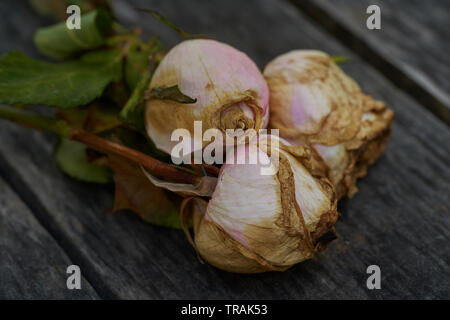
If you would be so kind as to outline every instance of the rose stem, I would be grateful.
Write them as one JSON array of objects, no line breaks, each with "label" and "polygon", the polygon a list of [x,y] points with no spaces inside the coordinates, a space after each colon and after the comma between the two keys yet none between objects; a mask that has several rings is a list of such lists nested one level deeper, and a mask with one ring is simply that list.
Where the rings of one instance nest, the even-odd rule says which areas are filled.
[{"label": "rose stem", "polygon": [[36,129],[41,129],[53,132],[65,138],[81,142],[92,148],[104,153],[108,153],[120,156],[140,165],[146,169],[152,174],[161,178],[166,178],[176,182],[194,184],[198,181],[198,177],[192,175],[182,171],[171,165],[156,159],[138,151],[98,136],[81,129],[70,128],[65,121],[54,119],[33,114],[8,106],[0,105],[0,118],[14,122],[24,126]]}]

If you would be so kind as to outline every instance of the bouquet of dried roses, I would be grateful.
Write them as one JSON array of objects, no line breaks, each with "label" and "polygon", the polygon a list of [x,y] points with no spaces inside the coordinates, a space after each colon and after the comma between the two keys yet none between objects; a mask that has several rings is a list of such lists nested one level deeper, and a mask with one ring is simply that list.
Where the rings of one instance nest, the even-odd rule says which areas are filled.
[{"label": "bouquet of dried roses", "polygon": [[[0,57],[0,104],[0,117],[33,128],[52,131],[61,137],[55,149],[55,160],[63,171],[73,178],[92,183],[115,183],[115,201],[113,211],[130,209],[150,223],[168,227],[183,228],[200,258],[223,270],[245,273],[285,270],[298,262],[311,258],[334,238],[333,227],[338,217],[337,202],[343,196],[353,196],[356,191],[356,179],[365,175],[368,167],[379,157],[388,141],[394,113],[384,104],[363,93],[358,85],[340,69],[333,57],[319,51],[297,50],[281,55],[268,63],[262,73],[246,54],[224,43],[182,31],[155,11],[145,10],[188,39],[167,51],[157,38],[142,42],[139,30],[127,30],[115,22],[108,10],[100,8],[84,13],[81,18],[82,29],[69,30],[64,22],[38,30],[34,39],[39,52],[59,62],[46,62],[32,59],[19,52],[10,52]],[[54,117],[43,116],[33,105],[44,105],[54,110]],[[189,230],[193,226],[193,238]]]}]

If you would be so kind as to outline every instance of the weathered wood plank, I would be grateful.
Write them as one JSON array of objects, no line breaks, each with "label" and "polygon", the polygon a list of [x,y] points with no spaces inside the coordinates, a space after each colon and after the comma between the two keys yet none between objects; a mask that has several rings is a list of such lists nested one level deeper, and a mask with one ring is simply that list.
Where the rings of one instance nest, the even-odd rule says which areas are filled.
[{"label": "weathered wood plank", "polygon": [[64,252],[45,229],[41,226],[32,213],[3,180],[0,177],[0,299],[98,299],[96,292],[84,278],[81,279],[82,290],[68,290],[66,286],[67,275],[66,270],[68,266],[73,264]]},{"label": "weathered wood plank", "polygon": [[[0,168],[0,174],[28,199],[27,203],[39,217],[47,222],[47,227],[85,273],[86,277],[102,297],[123,298],[274,298],[282,299],[305,298],[450,298],[450,222],[448,203],[450,174],[447,162],[450,151],[447,143],[450,135],[447,127],[405,94],[394,88],[380,74],[324,33],[290,5],[283,2],[261,1],[205,1],[201,2],[165,1],[156,2],[115,0],[115,4],[121,19],[127,25],[142,26],[146,37],[158,33],[170,46],[181,39],[145,13],[134,12],[133,7],[153,7],[190,32],[204,32],[244,50],[262,66],[276,55],[296,48],[315,48],[352,57],[344,69],[359,82],[367,92],[386,101],[396,112],[397,117],[392,140],[385,154],[364,180],[359,183],[360,191],[354,200],[342,202],[343,220],[336,226],[341,238],[315,259],[299,265],[286,272],[257,275],[239,275],[222,272],[207,265],[201,265],[181,232],[147,225],[130,214],[105,215],[101,212],[112,204],[112,190],[74,181],[62,175],[52,160],[52,137],[4,123],[0,127],[1,144],[0,151],[4,160]],[[383,273],[382,290],[370,291],[366,289],[366,267],[371,264],[379,264]],[[0,53],[10,48],[4,43]],[[31,40],[25,37],[18,44]]]},{"label": "weathered wood plank", "polygon": [[[446,1],[434,0],[430,1],[408,0],[364,0],[360,1],[346,0],[290,0],[296,5],[310,15],[332,33],[378,68],[392,81],[415,98],[445,121],[450,124],[450,85],[448,79],[450,75],[450,58],[448,54],[450,47],[450,3]],[[381,10],[381,30],[369,30],[366,26],[367,17],[366,10],[369,5],[378,5]]]}]

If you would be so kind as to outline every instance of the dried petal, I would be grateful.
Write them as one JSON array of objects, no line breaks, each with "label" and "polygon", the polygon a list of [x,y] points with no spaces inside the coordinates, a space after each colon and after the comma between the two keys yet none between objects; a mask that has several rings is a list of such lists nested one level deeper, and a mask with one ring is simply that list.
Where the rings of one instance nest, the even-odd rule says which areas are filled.
[{"label": "dried petal", "polygon": [[[250,128],[259,129],[268,125],[268,103],[269,97],[267,84],[254,62],[246,55],[228,45],[212,40],[202,40],[198,39],[184,41],[170,50],[160,63],[151,81],[150,88],[178,86],[182,93],[198,101],[191,104],[183,104],[168,100],[151,100],[147,101],[146,118],[147,130],[150,137],[159,149],[169,153],[177,142],[170,142],[172,132],[176,129],[182,128],[187,129],[193,134],[194,120],[202,121],[203,130],[214,128],[221,129],[224,133],[226,129]],[[204,146],[205,142],[199,140],[199,146]]]},{"label": "dried petal", "polygon": [[257,164],[230,164],[229,162],[222,167],[216,189],[204,212],[197,211],[194,217],[195,242],[198,252],[210,263],[219,268],[232,272],[247,273],[270,271],[282,271],[299,262],[313,257],[317,250],[316,244],[318,239],[331,228],[337,218],[336,201],[331,184],[327,180],[313,177],[303,163],[304,159],[296,157],[281,147],[279,151],[280,157],[278,173],[273,175],[261,175],[262,163],[268,163],[268,154],[261,149],[252,149],[247,145],[238,147],[237,154],[259,152],[263,159]]},{"label": "dried petal", "polygon": [[393,119],[393,112],[386,108],[385,104],[363,93],[358,85],[349,77],[332,61],[328,55],[320,51],[296,50],[280,56],[275,59],[266,66],[264,73],[270,89],[270,127],[280,129],[280,136],[297,146],[302,146],[312,144],[317,152],[322,157],[327,168],[322,171],[332,182],[338,193],[338,197],[345,195],[352,196],[357,190],[355,183],[357,178],[365,175],[368,167],[380,156],[389,138],[390,129]]},{"label": "dried petal", "polygon": [[205,176],[201,178],[197,184],[187,184],[170,182],[164,181],[150,174],[145,168],[141,167],[141,168],[145,175],[151,182],[155,186],[174,192],[180,195],[185,197],[190,196],[211,197],[216,186],[217,182],[217,178],[213,177]]}]

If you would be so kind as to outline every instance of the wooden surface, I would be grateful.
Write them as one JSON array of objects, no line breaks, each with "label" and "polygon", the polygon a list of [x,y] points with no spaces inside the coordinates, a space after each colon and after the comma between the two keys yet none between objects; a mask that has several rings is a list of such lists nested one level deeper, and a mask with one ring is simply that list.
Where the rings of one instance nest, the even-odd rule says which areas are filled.
[{"label": "wooden surface", "polygon": [[[312,48],[350,57],[350,61],[343,66],[344,70],[358,81],[366,92],[386,102],[397,112],[392,139],[385,153],[359,184],[360,192],[350,201],[345,199],[340,206],[343,216],[336,226],[340,237],[328,249],[313,260],[302,263],[285,272],[254,275],[231,274],[200,264],[182,232],[148,225],[129,213],[105,214],[104,210],[112,207],[112,188],[80,183],[65,176],[56,167],[52,156],[55,137],[15,126],[6,122],[0,122],[0,237],[0,298],[82,298],[167,299],[172,298],[195,299],[287,299],[450,298],[450,218],[449,209],[450,179],[449,159],[450,151],[450,132],[447,125],[412,96],[396,87],[378,70],[343,45],[317,22],[287,1],[189,1],[133,1],[115,0],[114,4],[118,17],[126,26],[142,26],[146,38],[158,34],[169,47],[182,39],[144,13],[137,12],[134,7],[154,8],[190,32],[205,33],[245,51],[261,67],[277,55],[293,49]],[[12,49],[19,49],[36,56],[31,40],[34,29],[50,22],[33,14],[24,1],[1,1],[0,12],[9,12],[0,22],[0,38],[0,54]],[[81,291],[70,291],[65,288],[66,268],[70,264],[79,264],[83,277]],[[372,264],[380,265],[382,273],[382,290],[366,289],[366,267]]]},{"label": "wooden surface", "polygon": [[[450,59],[448,52],[450,48],[450,35],[449,28],[450,2],[439,0],[423,1],[415,0],[291,0],[291,2],[312,17],[322,26],[350,47],[385,74],[393,83],[412,95],[426,107],[436,114],[443,120],[450,124]],[[366,26],[366,20],[369,16],[365,9],[370,5],[379,5],[381,12],[381,30],[369,30]]]},{"label": "wooden surface", "polygon": [[32,299],[38,297],[44,299],[83,299],[98,298],[98,296],[90,285],[82,278],[83,290],[66,290],[66,273],[67,266],[73,264],[65,252],[42,226],[30,210],[0,177],[0,282],[1,286],[0,299],[10,299],[19,298]]}]

